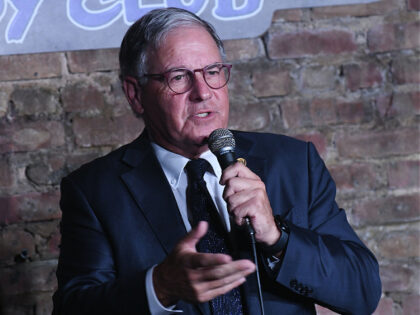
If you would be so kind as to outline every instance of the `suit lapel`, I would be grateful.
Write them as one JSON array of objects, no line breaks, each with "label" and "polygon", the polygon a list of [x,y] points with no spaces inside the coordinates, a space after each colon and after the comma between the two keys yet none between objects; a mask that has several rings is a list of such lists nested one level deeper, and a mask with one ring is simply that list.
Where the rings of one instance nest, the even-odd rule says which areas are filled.
[{"label": "suit lapel", "polygon": [[263,182],[265,182],[266,177],[265,158],[258,153],[260,152],[254,152],[253,148],[254,142],[247,138],[243,136],[242,132],[237,132],[233,131],[235,136],[236,148],[235,152],[237,158],[243,158],[246,160],[248,168],[260,177]]},{"label": "suit lapel", "polygon": [[122,179],[151,226],[156,236],[167,253],[171,251],[175,245],[186,233],[185,227],[180,214],[177,204],[170,187],[151,146],[145,131],[139,138],[129,146],[122,160],[134,168],[120,176]]}]

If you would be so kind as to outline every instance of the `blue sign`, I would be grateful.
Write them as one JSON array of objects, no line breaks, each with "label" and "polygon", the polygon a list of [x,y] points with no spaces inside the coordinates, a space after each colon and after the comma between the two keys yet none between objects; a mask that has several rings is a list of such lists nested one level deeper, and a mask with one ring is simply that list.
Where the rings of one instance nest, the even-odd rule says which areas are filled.
[{"label": "blue sign", "polygon": [[214,25],[222,39],[248,38],[257,36],[265,32],[270,25],[273,12],[279,9],[284,9],[373,2],[378,0],[231,0],[0,0],[0,54],[15,54],[26,53],[119,47],[122,38],[127,28],[139,18],[151,10],[158,8],[174,7],[183,8],[197,14]]}]

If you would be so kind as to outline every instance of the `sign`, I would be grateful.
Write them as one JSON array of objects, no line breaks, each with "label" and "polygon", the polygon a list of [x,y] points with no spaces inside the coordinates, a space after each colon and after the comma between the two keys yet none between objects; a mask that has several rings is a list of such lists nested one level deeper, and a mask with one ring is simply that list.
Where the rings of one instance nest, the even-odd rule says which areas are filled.
[{"label": "sign", "polygon": [[378,0],[206,0],[0,0],[0,54],[16,54],[55,51],[62,51],[119,47],[127,28],[143,15],[156,8],[176,7],[183,8],[195,13],[215,26],[216,30],[222,39],[233,39],[255,37],[260,35],[267,30],[271,22],[273,12],[279,9],[299,8],[373,2]]}]

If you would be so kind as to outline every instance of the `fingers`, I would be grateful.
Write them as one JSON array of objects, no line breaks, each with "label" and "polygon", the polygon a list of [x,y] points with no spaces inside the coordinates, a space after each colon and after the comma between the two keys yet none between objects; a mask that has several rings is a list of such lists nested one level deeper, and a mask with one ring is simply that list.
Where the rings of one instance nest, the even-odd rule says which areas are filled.
[{"label": "fingers", "polygon": [[208,229],[208,223],[205,221],[200,221],[178,244],[175,249],[175,252],[182,254],[179,259],[182,264],[186,267],[191,268],[198,268],[207,267],[215,265],[225,264],[233,260],[229,255],[223,254],[197,253],[196,245],[199,241],[206,233]]},{"label": "fingers", "polygon": [[205,268],[226,264],[232,261],[232,258],[228,255],[224,254],[202,253],[194,253],[187,257],[186,256],[184,261],[186,266],[190,268]]},{"label": "fingers", "polygon": [[239,260],[223,265],[211,267],[193,271],[189,275],[189,279],[193,286],[195,294],[196,294],[195,299],[201,302],[204,302],[212,299],[219,295],[224,294],[245,282],[245,277],[255,271],[255,266],[251,261],[245,260]]},{"label": "fingers", "polygon": [[226,264],[212,266],[208,268],[204,268],[200,270],[197,280],[202,281],[208,281],[212,282],[211,288],[215,288],[223,285],[224,282],[228,283],[230,280],[235,281],[241,277],[244,277],[255,271],[255,265],[249,260],[244,259],[242,260],[233,261]]},{"label": "fingers", "polygon": [[235,177],[228,180],[227,180],[225,188],[223,192],[223,197],[225,200],[236,193],[243,191],[260,190],[262,191],[260,192],[265,192],[265,184],[260,180],[236,177]]},{"label": "fingers", "polygon": [[249,179],[260,180],[260,178],[248,168],[244,165],[241,163],[235,163],[224,169],[220,180],[220,185],[226,185],[226,182],[230,179],[236,177],[247,178]]},{"label": "fingers", "polygon": [[206,233],[208,229],[208,223],[204,221],[200,221],[178,244],[178,249],[187,249],[195,251],[195,247],[196,245],[199,241]]},{"label": "fingers", "polygon": [[210,301],[211,300],[218,296],[225,294],[235,288],[239,286],[247,280],[243,277],[231,282],[227,282],[225,285],[211,289],[197,290],[195,300],[196,300],[201,303]]}]

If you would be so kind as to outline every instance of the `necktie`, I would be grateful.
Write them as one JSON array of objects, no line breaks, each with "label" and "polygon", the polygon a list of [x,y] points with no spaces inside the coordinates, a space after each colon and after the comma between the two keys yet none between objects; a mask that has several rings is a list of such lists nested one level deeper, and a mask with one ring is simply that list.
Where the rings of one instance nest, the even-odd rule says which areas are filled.
[{"label": "necktie", "polygon": [[[227,234],[221,221],[218,213],[206,187],[206,183],[203,177],[205,172],[211,170],[211,166],[205,159],[196,159],[188,162],[186,167],[188,178],[187,199],[187,203],[191,212],[192,218],[192,224],[195,225],[200,221],[207,221],[209,225],[208,231],[197,245],[198,252],[215,253],[224,253],[229,254],[229,250],[227,242]],[[239,289],[235,288],[229,292],[210,301],[210,307],[213,315],[218,315],[227,314],[232,315],[242,314],[242,308],[241,297]]]}]

